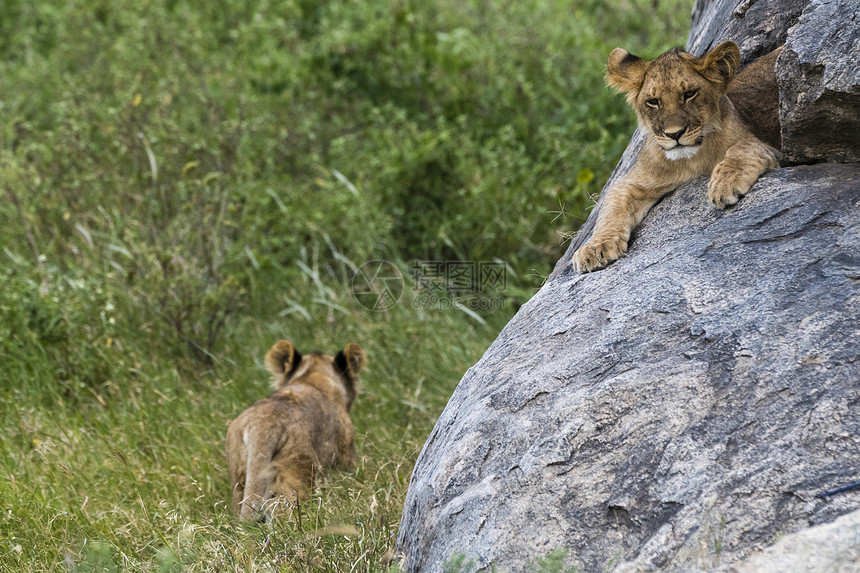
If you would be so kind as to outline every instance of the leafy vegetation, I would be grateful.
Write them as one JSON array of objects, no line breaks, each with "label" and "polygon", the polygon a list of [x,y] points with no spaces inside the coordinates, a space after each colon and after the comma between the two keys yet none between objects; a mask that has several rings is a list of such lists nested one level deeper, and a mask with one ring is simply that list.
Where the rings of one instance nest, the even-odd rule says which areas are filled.
[{"label": "leafy vegetation", "polygon": [[[454,387],[564,250],[563,235],[574,230],[626,144],[634,122],[622,100],[602,88],[602,62],[616,44],[650,57],[684,40],[690,1],[599,0],[498,2],[438,0],[288,1],[77,0],[73,2],[8,0],[0,6],[0,408],[0,532],[0,570],[58,571],[185,570],[373,571],[386,568],[415,457]],[[302,350],[336,351],[351,340],[361,343],[371,359],[354,412],[360,461],[355,472],[334,475],[309,501],[266,528],[238,523],[231,514],[222,447],[226,421],[268,391],[261,356],[278,338],[290,338]],[[507,271],[499,310],[417,304],[421,293],[408,277],[415,260],[491,261]],[[390,261],[406,279],[399,303],[382,312],[366,309],[352,293],[355,271],[369,260]]]}]

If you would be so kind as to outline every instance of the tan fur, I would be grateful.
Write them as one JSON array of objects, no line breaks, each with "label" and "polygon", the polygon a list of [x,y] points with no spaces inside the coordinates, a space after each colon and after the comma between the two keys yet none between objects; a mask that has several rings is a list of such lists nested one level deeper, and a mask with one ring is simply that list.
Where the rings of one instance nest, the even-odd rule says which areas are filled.
[{"label": "tan fur", "polygon": [[[592,236],[573,256],[573,265],[578,271],[587,272],[602,268],[625,254],[631,233],[658,199],[682,183],[709,173],[708,198],[716,207],[723,208],[736,203],[765,171],[778,166],[778,151],[758,138],[740,116],[729,94],[739,106],[747,106],[746,98],[756,97],[756,86],[764,83],[768,62],[752,65],[733,82],[740,57],[738,47],[733,42],[724,42],[701,59],[675,48],[652,61],[645,61],[617,47],[610,55],[607,66],[607,80],[610,85],[627,94],[627,101],[631,104],[646,135],[645,145],[632,169],[608,190],[601,206]],[[778,116],[776,108],[759,112]],[[735,82],[743,88],[731,93],[731,87]],[[774,76],[772,55],[769,75]]]},{"label": "tan fur", "polygon": [[268,520],[272,511],[270,500],[283,496],[290,501],[305,498],[309,490],[319,483],[328,469],[339,467],[350,469],[355,462],[354,429],[348,413],[356,396],[357,375],[366,363],[366,355],[358,344],[350,343],[335,357],[317,353],[301,356],[290,341],[280,340],[266,354],[266,365],[273,374],[274,393],[250,406],[228,425],[226,441],[226,454],[234,509],[242,519]]}]

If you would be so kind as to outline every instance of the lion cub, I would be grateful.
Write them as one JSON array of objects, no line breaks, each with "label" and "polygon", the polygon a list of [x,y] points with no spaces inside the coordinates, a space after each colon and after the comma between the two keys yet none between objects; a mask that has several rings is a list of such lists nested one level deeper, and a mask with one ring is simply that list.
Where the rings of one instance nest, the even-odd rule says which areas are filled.
[{"label": "lion cub", "polygon": [[229,424],[226,440],[226,454],[234,509],[242,519],[268,520],[271,512],[264,502],[282,494],[292,501],[308,496],[307,492],[322,478],[326,470],[338,466],[351,469],[355,462],[354,428],[348,413],[357,393],[357,375],[366,363],[366,355],[358,344],[350,343],[334,357],[319,353],[302,356],[289,341],[279,340],[266,354],[266,365],[274,376],[273,384],[275,391],[272,395],[253,404]]},{"label": "lion cub", "polygon": [[[612,51],[607,63],[607,83],[627,95],[627,100],[636,112],[639,124],[647,138],[634,166],[607,191],[591,237],[573,256],[572,262],[576,270],[586,272],[602,268],[625,254],[631,233],[658,199],[682,183],[709,173],[708,197],[715,206],[723,208],[736,203],[751,187],[762,173],[778,166],[779,151],[756,137],[740,116],[732,100],[740,106],[746,103],[738,100],[756,98],[756,85],[759,89],[758,99],[778,101],[764,92],[775,86],[774,73],[775,52],[765,56],[738,75],[736,85],[744,87],[734,95],[730,86],[740,60],[740,51],[734,43],[725,41],[701,59],[676,48],[651,61],[646,61],[619,48]],[[777,117],[777,107],[764,113]]]}]

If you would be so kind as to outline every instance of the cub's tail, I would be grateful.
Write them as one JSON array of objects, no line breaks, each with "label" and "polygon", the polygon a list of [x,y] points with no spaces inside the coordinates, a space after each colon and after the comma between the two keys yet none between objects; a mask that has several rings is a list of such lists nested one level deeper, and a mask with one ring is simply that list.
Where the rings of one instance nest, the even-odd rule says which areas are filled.
[{"label": "cub's tail", "polygon": [[269,451],[266,444],[256,443],[255,436],[249,435],[246,444],[248,454],[243,499],[241,503],[240,518],[262,522],[270,522],[279,504],[286,503],[294,504],[299,500],[307,497],[307,487],[311,487],[314,482],[314,467],[318,466],[309,459],[305,460],[295,456],[289,457],[277,456],[277,459],[272,459],[276,452]]},{"label": "cub's tail", "polygon": [[239,515],[242,520],[268,521],[270,516],[266,512],[265,502],[270,496],[270,487],[267,468],[271,465],[271,452],[259,448],[260,444],[256,443],[255,437],[250,432],[243,437],[247,457],[244,486]]}]

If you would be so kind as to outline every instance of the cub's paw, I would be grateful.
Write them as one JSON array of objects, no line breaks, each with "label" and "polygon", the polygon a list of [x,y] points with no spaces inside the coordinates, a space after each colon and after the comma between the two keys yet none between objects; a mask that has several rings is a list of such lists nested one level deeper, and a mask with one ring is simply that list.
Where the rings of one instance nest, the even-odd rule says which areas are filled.
[{"label": "cub's paw", "polygon": [[740,198],[748,192],[751,186],[748,181],[749,177],[741,170],[737,168],[729,166],[724,163],[719,163],[712,172],[708,187],[708,198],[718,208],[723,209],[738,202]]},{"label": "cub's paw", "polygon": [[591,272],[605,267],[610,263],[622,257],[627,252],[627,241],[622,237],[618,237],[596,238],[592,237],[588,242],[575,252],[572,258],[572,264],[575,270],[582,272]]}]

